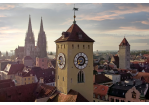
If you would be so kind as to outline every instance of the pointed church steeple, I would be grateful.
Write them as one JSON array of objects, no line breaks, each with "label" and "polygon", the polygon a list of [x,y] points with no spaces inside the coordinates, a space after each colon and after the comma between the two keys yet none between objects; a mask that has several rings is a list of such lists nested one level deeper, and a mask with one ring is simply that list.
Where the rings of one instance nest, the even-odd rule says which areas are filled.
[{"label": "pointed church steeple", "polygon": [[46,37],[43,27],[43,23],[42,18],[41,16],[40,31],[39,29],[38,40],[37,45],[40,51],[38,52],[40,52],[39,57],[42,58],[47,57],[47,53],[46,49],[47,45],[46,41]]},{"label": "pointed church steeple", "polygon": [[41,21],[40,28],[40,32],[43,32],[44,31],[43,26],[42,18],[41,16]]},{"label": "pointed church steeple", "polygon": [[32,28],[30,15],[29,14],[29,19],[28,28],[28,32],[32,32]]}]

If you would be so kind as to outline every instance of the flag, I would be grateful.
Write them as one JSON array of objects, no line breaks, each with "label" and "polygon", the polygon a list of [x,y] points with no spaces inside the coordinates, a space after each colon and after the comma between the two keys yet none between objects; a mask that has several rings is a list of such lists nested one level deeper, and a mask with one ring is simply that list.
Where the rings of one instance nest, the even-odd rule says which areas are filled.
[{"label": "flag", "polygon": [[74,11],[78,11],[78,8],[73,8]]}]

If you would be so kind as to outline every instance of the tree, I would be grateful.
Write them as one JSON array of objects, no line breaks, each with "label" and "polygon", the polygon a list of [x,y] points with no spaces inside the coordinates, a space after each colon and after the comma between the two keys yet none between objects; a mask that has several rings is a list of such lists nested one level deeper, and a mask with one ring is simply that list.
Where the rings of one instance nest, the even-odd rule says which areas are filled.
[{"label": "tree", "polygon": [[93,75],[97,75],[99,73],[95,70],[93,70]]},{"label": "tree", "polygon": [[53,55],[52,51],[51,53],[50,51],[50,55]]}]

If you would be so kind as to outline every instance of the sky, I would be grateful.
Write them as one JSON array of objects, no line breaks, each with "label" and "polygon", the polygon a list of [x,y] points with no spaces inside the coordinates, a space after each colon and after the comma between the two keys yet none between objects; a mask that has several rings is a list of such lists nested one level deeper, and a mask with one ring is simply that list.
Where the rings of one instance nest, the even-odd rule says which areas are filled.
[{"label": "sky", "polygon": [[[131,50],[144,50],[149,49],[149,4],[147,3],[141,4],[133,3],[75,3],[75,7],[80,9],[76,13],[76,22],[79,27],[90,37],[95,40],[93,47],[93,51],[99,50],[97,51],[112,50],[118,50],[120,42],[122,41],[124,37],[127,39],[131,46]],[[73,3],[20,3],[1,3],[0,6],[0,51],[4,52],[6,51],[15,50],[19,46],[24,46],[25,42],[25,36],[28,28],[29,14],[31,17],[32,29],[34,33],[35,41],[37,41],[39,31],[40,27],[41,18],[42,16],[44,30],[46,34],[48,45],[47,51],[51,51],[56,52],[56,45],[54,41],[60,37],[62,33],[68,29],[73,23],[73,17],[74,13],[72,9],[73,9],[74,5]]]}]

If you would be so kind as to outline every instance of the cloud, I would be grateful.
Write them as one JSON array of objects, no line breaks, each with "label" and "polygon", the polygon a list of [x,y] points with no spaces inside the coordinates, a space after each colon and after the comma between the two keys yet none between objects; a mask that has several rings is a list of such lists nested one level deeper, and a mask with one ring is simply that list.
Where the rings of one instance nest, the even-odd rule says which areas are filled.
[{"label": "cloud", "polygon": [[0,10],[9,10],[15,7],[15,5],[5,4],[7,5],[2,5],[0,6]]}]

